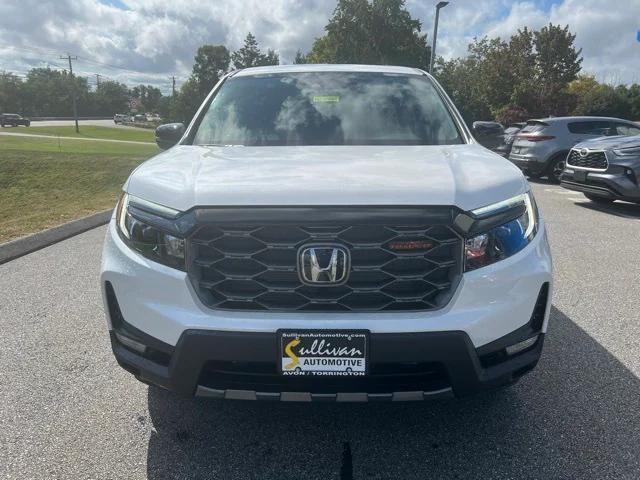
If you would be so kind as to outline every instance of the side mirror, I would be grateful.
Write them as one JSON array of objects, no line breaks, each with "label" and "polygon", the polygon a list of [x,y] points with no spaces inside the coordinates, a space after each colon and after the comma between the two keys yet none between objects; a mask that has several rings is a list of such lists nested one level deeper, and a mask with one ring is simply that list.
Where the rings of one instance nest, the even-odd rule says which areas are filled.
[{"label": "side mirror", "polygon": [[156,142],[160,149],[165,150],[175,145],[182,137],[185,131],[185,127],[183,123],[171,123],[162,125],[156,128],[155,133]]}]

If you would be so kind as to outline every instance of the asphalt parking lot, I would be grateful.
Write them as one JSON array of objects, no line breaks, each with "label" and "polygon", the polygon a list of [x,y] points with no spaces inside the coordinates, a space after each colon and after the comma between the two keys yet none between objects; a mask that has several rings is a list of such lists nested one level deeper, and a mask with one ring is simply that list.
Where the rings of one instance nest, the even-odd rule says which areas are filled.
[{"label": "asphalt parking lot", "polygon": [[0,266],[0,478],[21,479],[75,478],[84,479],[236,479],[334,479],[554,478],[640,479],[640,207],[623,204],[596,208],[582,196],[542,182],[532,184],[547,224],[554,256],[556,285],[553,310],[543,356],[537,369],[510,389],[455,401],[399,404],[274,404],[185,400],[139,383],[118,367],[111,355],[98,286],[101,244],[105,228],[99,228]]}]

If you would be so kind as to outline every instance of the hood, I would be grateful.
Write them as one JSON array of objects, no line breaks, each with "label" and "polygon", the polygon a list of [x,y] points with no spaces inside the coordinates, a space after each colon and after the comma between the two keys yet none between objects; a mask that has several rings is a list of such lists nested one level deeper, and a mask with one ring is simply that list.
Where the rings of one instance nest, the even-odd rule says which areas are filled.
[{"label": "hood", "polygon": [[177,146],[160,154],[144,163],[133,172],[124,188],[128,193],[159,204],[183,211],[198,206],[389,205],[454,205],[467,210],[497,202],[524,192],[528,186],[519,169],[503,158],[475,144],[448,146],[306,146],[284,147],[243,147]]},{"label": "hood", "polygon": [[637,136],[608,136],[600,137],[581,142],[573,147],[574,149],[578,150],[581,148],[586,148],[594,150],[607,150],[623,148],[640,147],[640,136],[636,135]]}]

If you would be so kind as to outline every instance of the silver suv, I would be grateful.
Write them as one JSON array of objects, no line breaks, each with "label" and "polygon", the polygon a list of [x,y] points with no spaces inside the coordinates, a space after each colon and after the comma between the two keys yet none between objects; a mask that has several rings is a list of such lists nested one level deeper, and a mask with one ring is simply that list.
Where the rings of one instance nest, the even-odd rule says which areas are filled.
[{"label": "silver suv", "polygon": [[551,180],[559,183],[561,175],[564,169],[567,155],[573,146],[582,141],[604,136],[627,135],[640,135],[640,126],[630,121],[615,118],[601,117],[556,117],[528,121],[524,128],[517,134],[508,159],[519,167],[524,173],[533,178],[547,176]]}]

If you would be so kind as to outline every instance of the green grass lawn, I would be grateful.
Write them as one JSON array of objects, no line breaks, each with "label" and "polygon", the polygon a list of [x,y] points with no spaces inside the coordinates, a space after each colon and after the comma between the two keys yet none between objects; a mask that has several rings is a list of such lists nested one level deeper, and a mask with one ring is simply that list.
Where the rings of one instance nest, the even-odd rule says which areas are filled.
[{"label": "green grass lawn", "polygon": [[159,151],[154,145],[145,145],[19,137],[0,136],[0,243],[72,220],[114,206],[124,182],[132,170],[143,161]]},{"label": "green grass lawn", "polygon": [[151,142],[155,142],[154,131],[149,129],[120,127],[86,126],[80,125],[80,133],[75,133],[75,126],[30,127],[26,128],[0,130],[13,133],[47,135],[51,135],[63,137],[74,137],[104,139],[127,140],[132,141]]}]

